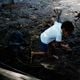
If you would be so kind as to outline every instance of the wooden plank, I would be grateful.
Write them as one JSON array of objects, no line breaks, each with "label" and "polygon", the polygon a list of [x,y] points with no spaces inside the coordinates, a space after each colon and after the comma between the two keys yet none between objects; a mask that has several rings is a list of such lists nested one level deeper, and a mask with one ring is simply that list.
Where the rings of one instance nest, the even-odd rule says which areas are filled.
[{"label": "wooden plank", "polygon": [[39,79],[38,79],[29,75],[25,75],[15,72],[11,71],[1,68],[0,69],[0,75],[1,75],[10,80],[41,80]]}]

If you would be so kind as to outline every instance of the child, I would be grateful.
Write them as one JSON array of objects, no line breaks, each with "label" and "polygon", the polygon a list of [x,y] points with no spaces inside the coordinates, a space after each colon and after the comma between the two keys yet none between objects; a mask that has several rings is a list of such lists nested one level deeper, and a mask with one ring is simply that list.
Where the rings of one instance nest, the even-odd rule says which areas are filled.
[{"label": "child", "polygon": [[40,38],[41,44],[40,45],[41,51],[46,53],[47,51],[48,53],[48,44],[49,44],[53,41],[54,41],[60,45],[65,48],[69,48],[69,45],[67,44],[61,44],[62,40],[62,36],[67,37],[69,37],[72,32],[73,32],[74,28],[73,24],[71,23],[73,22],[67,21],[62,22],[64,23],[59,22],[59,20],[55,21],[54,25],[53,25],[43,32],[41,33]]}]

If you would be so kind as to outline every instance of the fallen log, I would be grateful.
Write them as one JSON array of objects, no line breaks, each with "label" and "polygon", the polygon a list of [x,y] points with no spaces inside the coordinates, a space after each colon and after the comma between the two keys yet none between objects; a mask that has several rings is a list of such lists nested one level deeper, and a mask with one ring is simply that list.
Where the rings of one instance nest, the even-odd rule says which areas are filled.
[{"label": "fallen log", "polygon": [[0,77],[1,75],[3,80],[5,77],[5,80],[7,79],[8,80],[40,80],[29,75],[25,75],[15,72],[1,68],[0,69]]}]

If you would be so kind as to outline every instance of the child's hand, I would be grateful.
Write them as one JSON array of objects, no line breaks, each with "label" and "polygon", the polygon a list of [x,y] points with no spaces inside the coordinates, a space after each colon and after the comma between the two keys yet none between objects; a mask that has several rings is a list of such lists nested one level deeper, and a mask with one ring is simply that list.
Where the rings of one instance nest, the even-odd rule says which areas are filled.
[{"label": "child's hand", "polygon": [[70,46],[67,44],[61,44],[62,47],[67,48]]},{"label": "child's hand", "polygon": [[71,51],[72,50],[69,45],[70,44],[61,44],[62,48],[64,48],[66,50]]}]

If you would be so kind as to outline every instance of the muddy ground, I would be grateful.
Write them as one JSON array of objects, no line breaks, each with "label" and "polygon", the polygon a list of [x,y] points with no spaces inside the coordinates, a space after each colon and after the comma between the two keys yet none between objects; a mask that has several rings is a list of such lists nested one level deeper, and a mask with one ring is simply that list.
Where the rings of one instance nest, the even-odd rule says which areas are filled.
[{"label": "muddy ground", "polygon": [[[27,53],[30,53],[32,51],[39,51],[39,36],[41,33],[42,32],[49,27],[54,24],[54,21],[57,15],[59,10],[63,10],[62,11],[61,17],[60,15],[62,21],[68,20],[72,21],[75,27],[75,30],[73,34],[69,39],[65,40],[66,43],[69,43],[72,49],[72,51],[68,52],[65,51],[61,49],[61,48],[55,51],[56,55],[60,57],[59,58],[57,61],[56,59],[51,57],[51,56],[46,59],[44,56],[35,56],[33,62],[33,63],[35,62],[36,64],[39,63],[42,65],[36,66],[31,64],[31,66],[27,66],[27,70],[26,67],[22,62],[14,63],[16,62],[13,58],[12,60],[14,64],[18,65],[17,68],[18,68],[25,72],[28,72],[33,75],[44,80],[50,80],[50,79],[55,77],[55,80],[58,80],[57,77],[58,76],[63,80],[77,80],[78,76],[80,73],[80,54],[79,56],[80,48],[80,26],[79,28],[80,22],[79,4],[79,0],[72,0],[72,2],[68,1],[70,0],[65,1],[61,0],[60,1],[56,0],[57,1],[49,0],[45,1],[41,0],[35,2],[32,0],[29,1],[29,0],[25,3],[21,3],[9,4],[4,4],[0,6],[0,48],[1,46],[0,50],[4,52],[5,54],[6,50],[2,49],[2,46],[7,46],[8,38],[9,36],[12,32],[17,30],[17,29],[24,34],[27,34],[28,31],[30,35],[24,35],[26,36],[25,39],[28,44],[27,49]],[[23,59],[24,64],[25,62],[25,57],[24,60],[21,54],[20,59]],[[2,61],[7,62],[12,63],[10,60],[10,62],[7,60],[8,61],[4,61],[6,58],[3,60],[2,58]],[[23,70],[21,65],[20,64],[24,65],[24,70]],[[8,56],[7,54],[7,58],[10,58],[12,56]],[[11,64],[12,66],[16,67],[15,65]],[[56,66],[55,69],[54,69],[54,65]],[[46,77],[47,73],[49,76]],[[3,54],[2,56],[5,57]],[[57,12],[57,13],[55,12],[56,10]],[[69,54],[67,54],[67,53],[71,53]],[[75,7],[74,5],[75,3]],[[65,56],[65,52],[66,54]],[[45,61],[45,65],[44,63]],[[54,72],[52,71],[54,70]],[[53,62],[54,61],[56,62]],[[46,68],[48,69],[45,69]],[[58,74],[57,73],[58,71]],[[55,75],[52,75],[53,74]]]},{"label": "muddy ground", "polygon": [[[35,51],[36,50],[39,50],[37,49],[36,48],[38,48],[38,45],[35,46],[34,43],[34,41],[37,45],[38,42],[36,41],[39,41],[39,36],[41,33],[42,32],[49,27],[54,24],[54,21],[59,12],[58,11],[61,10],[62,10],[61,16],[60,17],[62,21],[62,22],[66,20],[68,20],[72,21],[75,26],[75,28],[77,24],[78,29],[76,31],[76,28],[75,29],[75,33],[78,30],[79,30],[79,21],[77,21],[75,22],[76,17],[74,16],[77,16],[79,13],[79,1],[77,0],[78,1],[73,0],[71,3],[69,0],[65,1],[61,0],[60,1],[56,0],[58,1],[49,0],[41,1],[43,0],[35,1],[36,0],[32,1],[34,0],[28,1],[25,0],[20,3],[10,4],[12,5],[8,4],[7,5],[3,4],[0,8],[1,8],[0,15],[0,19],[1,37],[0,41],[1,43],[5,43],[3,37],[5,38],[6,37],[5,33],[7,33],[13,28],[11,27],[12,25],[15,30],[16,26],[19,26],[20,28],[24,28],[28,30],[31,36],[31,40],[32,48],[33,51],[35,47]],[[57,13],[56,14],[54,10],[57,10]],[[76,7],[77,9],[74,8]],[[74,5],[75,3],[75,7]],[[80,17],[79,15],[78,17]]]}]

